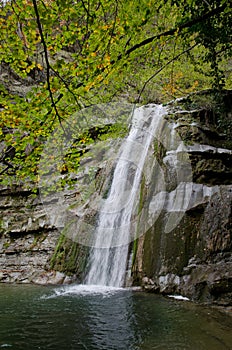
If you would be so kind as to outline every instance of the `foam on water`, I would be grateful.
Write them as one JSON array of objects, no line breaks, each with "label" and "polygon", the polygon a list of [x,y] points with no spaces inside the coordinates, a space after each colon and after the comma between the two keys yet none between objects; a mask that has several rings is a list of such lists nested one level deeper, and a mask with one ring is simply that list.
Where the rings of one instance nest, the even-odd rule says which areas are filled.
[{"label": "foam on water", "polygon": [[179,295],[168,295],[169,298],[172,298],[176,300],[189,301],[190,299],[186,297]]},{"label": "foam on water", "polygon": [[74,285],[64,286],[57,288],[54,289],[52,294],[50,295],[44,295],[40,298],[45,299],[47,299],[65,296],[70,295],[89,296],[90,295],[101,295],[105,297],[113,295],[118,292],[123,291],[125,291],[125,288],[114,287],[110,286],[92,285],[85,285],[82,284],[78,285]]}]

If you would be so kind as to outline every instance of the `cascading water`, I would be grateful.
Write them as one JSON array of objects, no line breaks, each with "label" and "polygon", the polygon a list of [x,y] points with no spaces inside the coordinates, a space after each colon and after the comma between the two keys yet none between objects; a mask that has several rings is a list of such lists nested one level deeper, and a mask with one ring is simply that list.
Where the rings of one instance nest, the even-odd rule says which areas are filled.
[{"label": "cascading water", "polygon": [[101,208],[95,233],[95,243],[90,253],[89,271],[86,277],[86,284],[104,285],[109,286],[120,287],[124,285],[127,266],[129,245],[135,235],[133,231],[136,229],[135,220],[138,214],[139,205],[140,187],[144,166],[148,151],[157,129],[159,128],[161,118],[165,112],[164,106],[153,105],[153,108],[141,107],[135,110],[132,121],[132,126],[129,134],[120,149],[118,158],[114,172],[111,187],[107,198]]}]

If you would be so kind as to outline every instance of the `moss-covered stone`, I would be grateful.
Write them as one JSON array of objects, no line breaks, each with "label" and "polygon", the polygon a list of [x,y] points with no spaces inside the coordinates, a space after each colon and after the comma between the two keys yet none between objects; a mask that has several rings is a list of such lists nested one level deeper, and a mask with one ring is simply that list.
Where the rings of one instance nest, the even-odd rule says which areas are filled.
[{"label": "moss-covered stone", "polygon": [[68,275],[76,275],[78,279],[82,278],[84,273],[87,261],[88,254],[89,252],[89,248],[81,245],[76,242],[74,242],[70,239],[65,236],[65,234],[61,234],[59,239],[55,250],[50,262],[50,268],[62,272]]}]

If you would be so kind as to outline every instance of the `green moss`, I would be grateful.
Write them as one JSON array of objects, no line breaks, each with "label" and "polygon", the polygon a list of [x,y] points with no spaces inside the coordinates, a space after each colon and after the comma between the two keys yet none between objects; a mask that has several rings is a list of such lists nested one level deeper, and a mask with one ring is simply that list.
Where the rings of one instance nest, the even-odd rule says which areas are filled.
[{"label": "green moss", "polygon": [[[133,271],[135,267],[137,254],[138,245],[140,233],[140,215],[142,212],[146,198],[147,194],[146,189],[146,183],[144,175],[141,180],[140,189],[140,193],[138,211],[138,217],[136,237],[133,242],[132,245],[132,267],[131,265],[132,271]],[[144,218],[143,219],[144,221]]]},{"label": "green moss", "polygon": [[64,232],[60,236],[55,250],[53,255],[50,261],[50,267],[55,270],[66,273],[67,275],[71,275],[76,274],[81,278],[84,274],[87,261],[87,257],[89,252],[89,248],[81,245],[79,243],[75,242],[67,237]]},{"label": "green moss", "polygon": [[3,219],[0,219],[0,237],[3,235],[5,230],[4,229],[4,223]]},{"label": "green moss", "polygon": [[46,237],[47,236],[46,233],[38,233],[34,234],[34,237],[31,247],[32,248],[36,246],[43,241]]},{"label": "green moss", "polygon": [[66,238],[64,234],[61,234],[58,241],[54,252],[50,261],[50,265],[52,269],[56,269],[57,267],[62,265],[64,255],[65,251],[64,249],[64,245]]},{"label": "green moss", "polygon": [[137,251],[138,247],[138,238],[133,241],[132,250],[132,268],[131,266],[132,270],[133,270],[136,260]]},{"label": "green moss", "polygon": [[163,165],[163,158],[165,157],[167,149],[166,151],[166,149],[162,143],[162,142],[159,141],[155,139],[153,144],[154,150],[154,155],[156,159],[161,166]]},{"label": "green moss", "polygon": [[10,242],[8,241],[9,242],[4,242],[3,247],[5,249],[6,249],[10,246]]},{"label": "green moss", "polygon": [[105,127],[105,132],[100,135],[99,138],[101,140],[106,140],[110,138],[111,139],[120,138],[118,137],[123,138],[127,135],[128,131],[128,127],[126,124],[120,123],[117,123],[113,124],[109,127]]}]

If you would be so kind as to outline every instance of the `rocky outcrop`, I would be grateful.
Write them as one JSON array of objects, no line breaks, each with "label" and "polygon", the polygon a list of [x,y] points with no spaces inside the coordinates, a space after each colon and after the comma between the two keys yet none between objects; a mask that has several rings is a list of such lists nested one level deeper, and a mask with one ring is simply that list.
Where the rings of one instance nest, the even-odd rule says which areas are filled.
[{"label": "rocky outcrop", "polygon": [[201,195],[205,191],[209,193],[205,185],[193,185],[193,192],[202,198],[197,205],[189,208],[176,228],[170,232],[165,233],[163,229],[166,221],[165,210],[157,222],[145,235],[144,239],[142,256],[140,256],[142,268],[140,272],[145,289],[151,290],[165,294],[181,294],[194,300],[208,302],[214,302],[222,304],[231,304],[232,291],[231,286],[232,277],[231,240],[232,217],[231,213],[232,201],[232,186],[218,186],[211,189],[211,194]]},{"label": "rocky outcrop", "polygon": [[65,275],[49,270],[49,261],[54,250],[59,235],[59,231],[49,223],[48,219],[42,205],[38,200],[38,197],[31,192],[22,188],[11,187],[11,189],[2,187],[0,193],[1,223],[0,240],[0,282],[40,283],[44,284],[48,283],[59,283],[64,281]]},{"label": "rocky outcrop", "polygon": [[[170,189],[166,197],[163,209],[158,219],[139,241],[135,263],[133,267],[133,274],[135,283],[141,283],[146,290],[166,294],[180,294],[196,301],[215,303],[223,306],[232,304],[232,156],[231,129],[232,93],[228,92],[224,98],[224,103],[221,107],[221,114],[215,115],[215,110],[186,110],[186,104],[190,102],[185,100],[179,101],[182,106],[182,111],[176,110],[168,115],[169,122],[174,123],[175,127],[185,144],[185,151],[191,164],[192,174],[192,181],[181,185],[185,191],[181,198],[187,198],[188,203],[182,211],[177,209],[175,213],[176,217],[183,216],[171,231],[165,230],[169,216],[173,214],[173,191],[178,193],[178,185],[175,189],[172,178],[166,176],[167,185]],[[169,164],[165,159],[167,152],[162,151],[159,161],[165,172],[170,173]],[[223,121],[223,129],[216,126],[219,118]],[[195,102],[196,96],[192,96],[191,104]]]},{"label": "rocky outcrop", "polygon": [[[106,154],[105,147],[110,149],[108,156],[119,146],[120,141],[116,139],[99,145],[95,155],[94,150],[90,148],[92,157],[88,153],[81,161],[79,174],[72,174],[71,179],[75,185],[74,188],[64,190],[60,189],[44,192],[43,188],[35,189],[31,183],[25,183],[20,186],[0,187],[0,282],[6,282],[48,284],[56,284],[78,282],[82,280],[86,265],[91,242],[85,242],[88,236],[88,231],[94,229],[98,204],[93,202],[93,198],[97,199],[98,194],[105,191],[110,178],[110,170],[105,167],[104,158]],[[50,186],[47,179],[45,183],[45,189]],[[67,175],[60,175],[61,179]]]},{"label": "rocky outcrop", "polygon": [[64,274],[51,268],[51,260],[60,235],[59,227],[51,224],[46,211],[51,209],[56,198],[52,198],[46,209],[44,208],[43,204],[40,200],[40,196],[36,195],[32,192],[22,187],[7,188],[3,187],[0,190],[0,206],[1,210],[0,219],[0,282],[34,283],[41,284],[52,284],[69,283],[74,279]]}]

